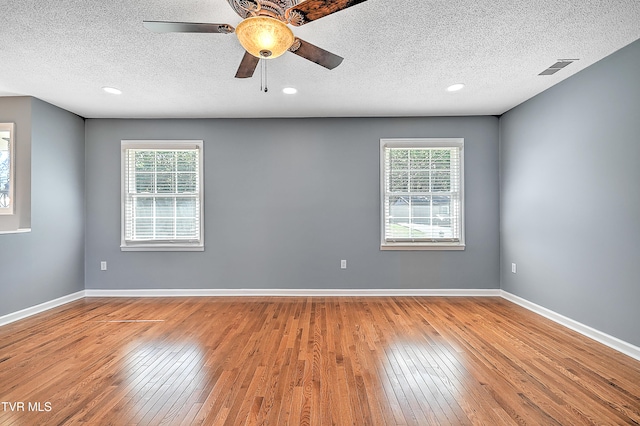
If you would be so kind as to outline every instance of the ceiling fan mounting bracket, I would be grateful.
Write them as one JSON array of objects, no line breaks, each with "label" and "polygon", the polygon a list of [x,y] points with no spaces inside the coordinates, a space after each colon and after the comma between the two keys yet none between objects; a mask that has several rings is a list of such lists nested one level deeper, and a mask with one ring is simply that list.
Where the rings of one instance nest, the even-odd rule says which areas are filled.
[{"label": "ceiling fan mounting bracket", "polygon": [[[231,3],[232,1],[240,8],[245,10],[250,13],[254,13],[259,11],[260,9],[260,3],[252,0],[231,0],[229,2]],[[234,4],[230,5],[235,9]]]},{"label": "ceiling fan mounting bracket", "polygon": [[306,21],[305,15],[301,12],[295,9],[291,9],[286,12],[286,18],[288,23],[290,23],[295,26],[299,26],[303,25]]},{"label": "ceiling fan mounting bracket", "polygon": [[229,34],[234,32],[235,30],[233,27],[227,24],[222,24],[220,25],[219,26],[219,33],[225,34]]},{"label": "ceiling fan mounting bracket", "polygon": [[301,43],[300,39],[296,38],[292,44],[289,48],[288,50],[293,53],[294,53],[300,48],[301,44]]}]

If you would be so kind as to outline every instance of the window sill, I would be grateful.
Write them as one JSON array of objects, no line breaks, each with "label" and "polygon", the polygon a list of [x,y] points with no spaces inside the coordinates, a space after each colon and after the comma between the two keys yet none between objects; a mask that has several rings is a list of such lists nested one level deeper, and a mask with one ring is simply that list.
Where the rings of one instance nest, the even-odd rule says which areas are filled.
[{"label": "window sill", "polygon": [[429,250],[452,251],[458,251],[465,250],[465,244],[423,244],[417,243],[407,244],[399,243],[397,244],[384,244],[380,246],[380,250],[385,251],[414,251]]},{"label": "window sill", "polygon": [[193,252],[204,251],[205,249],[203,245],[159,245],[153,244],[155,245],[135,245],[121,246],[121,251],[139,251],[151,252],[149,251],[158,252],[162,251],[173,252],[179,252],[183,251],[188,252]]},{"label": "window sill", "polygon": [[6,230],[0,231],[0,234],[12,234],[25,233],[29,233],[31,232],[31,228],[19,228],[21,229],[11,230]]}]

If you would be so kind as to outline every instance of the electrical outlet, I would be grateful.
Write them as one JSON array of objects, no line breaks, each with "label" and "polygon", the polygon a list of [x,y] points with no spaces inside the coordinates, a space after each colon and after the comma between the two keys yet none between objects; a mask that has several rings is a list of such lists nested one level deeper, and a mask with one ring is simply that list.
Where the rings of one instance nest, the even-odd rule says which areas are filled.
[{"label": "electrical outlet", "polygon": [[511,272],[514,274],[518,273],[517,272],[516,263],[512,263],[511,266]]},{"label": "electrical outlet", "polygon": [[346,269],[347,267],[347,261],[343,259],[342,261],[341,259],[341,263],[340,265],[341,269]]},{"label": "electrical outlet", "polygon": [[100,264],[100,270],[102,271],[106,271],[107,269],[107,262],[105,261],[101,261]]}]

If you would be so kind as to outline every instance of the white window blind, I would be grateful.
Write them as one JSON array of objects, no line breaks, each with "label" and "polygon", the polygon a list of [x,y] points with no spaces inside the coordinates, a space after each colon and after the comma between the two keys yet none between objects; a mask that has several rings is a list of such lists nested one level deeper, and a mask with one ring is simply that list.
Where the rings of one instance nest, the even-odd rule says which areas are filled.
[{"label": "white window blind", "polygon": [[202,145],[202,141],[123,141],[123,249],[177,249],[202,248]]},{"label": "white window blind", "polygon": [[463,141],[459,139],[426,139],[392,140],[381,140],[382,238],[381,244],[383,248],[398,249],[424,248],[459,249],[464,248],[463,231]]}]

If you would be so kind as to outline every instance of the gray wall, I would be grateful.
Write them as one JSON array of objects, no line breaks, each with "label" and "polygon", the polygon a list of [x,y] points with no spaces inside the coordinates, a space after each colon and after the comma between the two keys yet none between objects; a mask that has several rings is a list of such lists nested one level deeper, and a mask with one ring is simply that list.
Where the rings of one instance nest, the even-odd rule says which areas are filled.
[{"label": "gray wall", "polygon": [[30,134],[31,154],[31,233],[0,235],[0,316],[67,295],[84,289],[84,122],[82,118],[34,98],[0,98],[0,118],[6,119],[2,113],[7,108],[15,114],[19,112],[15,118],[18,149],[25,136]]},{"label": "gray wall", "polygon": [[[86,289],[247,288],[331,288],[338,289],[393,288],[447,289],[499,288],[498,118],[492,117],[460,117],[456,118],[289,119],[135,120],[90,119],[86,121],[86,173],[87,195]],[[389,137],[465,137],[466,251],[380,252],[379,139]],[[120,252],[120,140],[125,139],[155,139],[204,139],[206,192],[205,199],[205,252]],[[108,261],[108,271],[99,271],[100,260]],[[340,259],[348,259],[348,269],[340,270]]]},{"label": "gray wall", "polygon": [[[501,285],[504,290],[633,344],[640,344],[640,40],[628,46],[510,111],[501,118]],[[510,273],[512,261],[517,263],[517,274]]]}]

